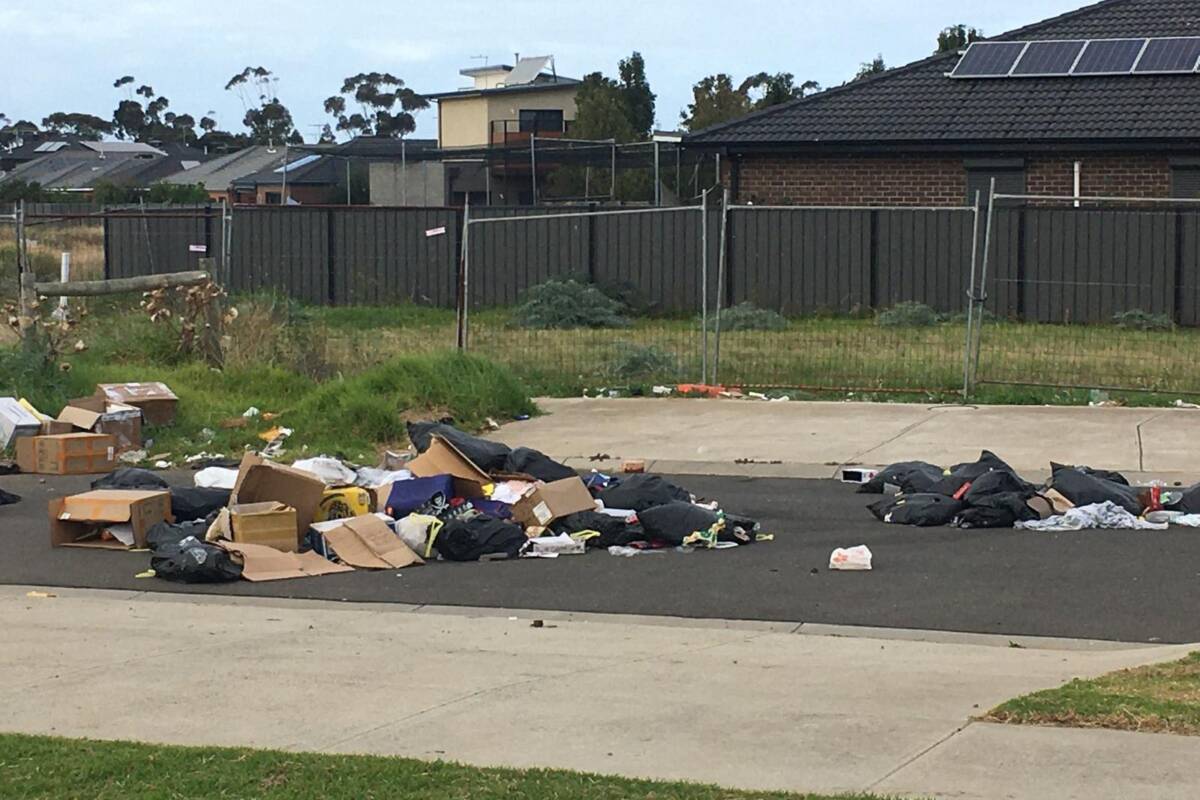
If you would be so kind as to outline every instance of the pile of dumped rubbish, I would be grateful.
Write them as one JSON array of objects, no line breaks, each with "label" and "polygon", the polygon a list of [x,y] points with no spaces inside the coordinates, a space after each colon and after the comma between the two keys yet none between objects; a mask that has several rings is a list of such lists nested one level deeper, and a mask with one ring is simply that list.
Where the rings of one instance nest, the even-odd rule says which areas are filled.
[{"label": "pile of dumped rubbish", "polygon": [[1171,524],[1200,528],[1200,485],[1189,488],[1169,487],[1162,483],[1135,487],[1119,472],[1051,463],[1051,478],[1039,486],[1023,479],[1012,467],[990,451],[984,451],[978,460],[944,468],[921,461],[895,463],[876,473],[862,474],[861,493],[886,495],[867,507],[881,522],[919,527],[950,526],[967,529],[1014,529],[1040,531],[1070,531],[1090,529],[1166,530]]},{"label": "pile of dumped rubbish", "polygon": [[14,400],[9,410],[20,470],[38,474],[81,474],[111,471],[92,483],[90,492],[54,499],[49,506],[51,545],[151,551],[150,569],[139,575],[183,582],[266,581],[362,570],[393,570],[431,562],[527,558],[549,559],[601,550],[623,557],[655,552],[729,549],[770,539],[752,519],[731,514],[631,462],[627,474],[580,473],[534,449],[506,445],[472,436],[444,422],[409,423],[408,432],[415,451],[404,456],[390,453],[379,466],[360,466],[323,456],[299,460],[289,466],[268,459],[272,447],[236,460],[217,457],[193,460],[192,485],[171,485],[160,472],[119,465],[118,452],[138,445],[143,409],[152,407],[168,424],[177,400],[158,384],[153,399],[124,387],[120,409],[102,387],[77,415],[72,424],[88,432],[54,430],[65,423],[42,416],[33,407]]}]

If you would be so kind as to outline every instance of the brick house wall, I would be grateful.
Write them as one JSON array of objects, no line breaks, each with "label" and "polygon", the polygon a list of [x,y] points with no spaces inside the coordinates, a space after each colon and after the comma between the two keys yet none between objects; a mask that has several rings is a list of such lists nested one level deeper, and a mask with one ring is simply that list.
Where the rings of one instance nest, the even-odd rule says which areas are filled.
[{"label": "brick house wall", "polygon": [[[967,171],[963,157],[910,155],[841,157],[765,156],[746,154],[739,160],[736,202],[763,205],[798,205],[955,206],[967,203]],[[1169,198],[1171,191],[1171,172],[1167,156],[1144,154],[1087,154],[1027,157],[1025,165],[1027,189],[1030,194],[1072,195],[1075,160],[1082,161],[1082,195]],[[730,181],[729,159],[724,159],[722,179]]]}]

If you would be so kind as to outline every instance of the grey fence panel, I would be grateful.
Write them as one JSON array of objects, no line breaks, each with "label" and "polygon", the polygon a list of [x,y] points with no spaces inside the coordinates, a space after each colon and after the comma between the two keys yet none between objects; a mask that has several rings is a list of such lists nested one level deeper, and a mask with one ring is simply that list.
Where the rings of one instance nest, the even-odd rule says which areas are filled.
[{"label": "grey fence panel", "polygon": [[[593,278],[597,284],[621,287],[630,291],[637,300],[653,313],[694,314],[700,310],[703,266],[701,252],[703,217],[698,211],[650,212],[634,215],[592,217],[594,258]],[[708,266],[710,307],[716,308],[716,283],[720,242],[720,212],[709,212],[708,217]]]},{"label": "grey fence panel", "polygon": [[969,281],[974,214],[961,210],[886,210],[871,212],[875,227],[874,306],[882,308],[908,301],[924,303],[941,312],[956,312],[965,309],[967,285]]},{"label": "grey fence panel", "polygon": [[[522,220],[510,223],[488,223],[471,226],[469,244],[471,266],[470,283],[471,305],[476,307],[513,305],[527,289],[552,278],[562,279],[572,277],[586,281],[594,279],[590,258],[592,218],[575,217],[566,219]],[[470,210],[471,219],[490,219],[508,217],[541,216],[593,209],[564,207],[493,207]]]},{"label": "grey fence panel", "polygon": [[332,222],[333,303],[340,305],[374,305],[401,302],[412,302],[453,308],[457,296],[458,234],[456,213],[449,209],[354,208],[326,210]]},{"label": "grey fence panel", "polygon": [[1176,290],[1179,324],[1186,326],[1200,326],[1200,212],[1184,211],[1177,214],[1177,240],[1178,244],[1176,274]]},{"label": "grey fence panel", "polygon": [[105,275],[114,278],[167,273],[197,269],[201,258],[222,259],[221,218],[216,210],[203,207],[168,207],[159,209],[140,209],[107,214],[99,219],[103,223],[105,244]]},{"label": "grey fence panel", "polygon": [[282,294],[299,301],[314,304],[326,304],[330,301],[329,214],[323,209],[255,207],[251,209],[236,209],[234,216],[231,251],[231,290],[239,292],[268,292]]}]

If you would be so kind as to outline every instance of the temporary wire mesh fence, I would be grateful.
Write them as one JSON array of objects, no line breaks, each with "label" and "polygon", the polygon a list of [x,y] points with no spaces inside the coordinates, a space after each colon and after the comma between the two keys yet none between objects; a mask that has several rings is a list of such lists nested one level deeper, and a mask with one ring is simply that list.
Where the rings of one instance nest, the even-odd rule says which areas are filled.
[{"label": "temporary wire mesh fence", "polygon": [[989,211],[990,245],[983,268],[985,295],[978,334],[975,379],[981,385],[990,384],[1200,394],[1200,374],[1194,368],[1200,321],[1200,201],[1129,198],[1080,198],[997,194]]}]

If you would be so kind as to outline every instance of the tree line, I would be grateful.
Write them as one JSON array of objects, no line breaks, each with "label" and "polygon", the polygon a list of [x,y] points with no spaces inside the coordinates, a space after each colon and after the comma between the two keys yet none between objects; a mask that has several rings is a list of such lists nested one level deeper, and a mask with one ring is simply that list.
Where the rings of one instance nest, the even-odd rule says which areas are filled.
[{"label": "tree line", "polygon": [[[221,128],[212,110],[200,115],[176,111],[167,97],[131,75],[119,76],[111,85],[120,94],[110,119],[82,112],[52,112],[37,124],[29,120],[13,120],[0,112],[0,147],[9,146],[32,134],[71,135],[90,141],[111,137],[128,141],[165,144],[174,143],[227,151],[254,144],[303,143],[289,108],[279,99],[275,73],[262,66],[248,66],[228,80],[223,89],[236,95],[243,105],[242,130],[232,131]],[[577,114],[570,133],[575,138],[631,142],[649,139],[656,117],[656,97],[646,78],[644,57],[636,51],[618,63],[616,78],[596,71],[584,77],[577,96]],[[402,137],[416,130],[415,114],[429,107],[429,102],[392,73],[372,71],[346,77],[337,93],[324,100],[323,109],[332,120],[324,125],[318,141],[333,142],[338,135]],[[680,123],[687,131],[695,131],[821,91],[821,86],[813,80],[797,81],[793,74],[760,72],[737,81],[725,72],[707,76],[692,86],[692,101],[680,114]],[[938,33],[937,53],[956,51],[983,36],[980,30],[959,23]],[[853,80],[862,80],[887,70],[882,54],[863,64]]]}]

